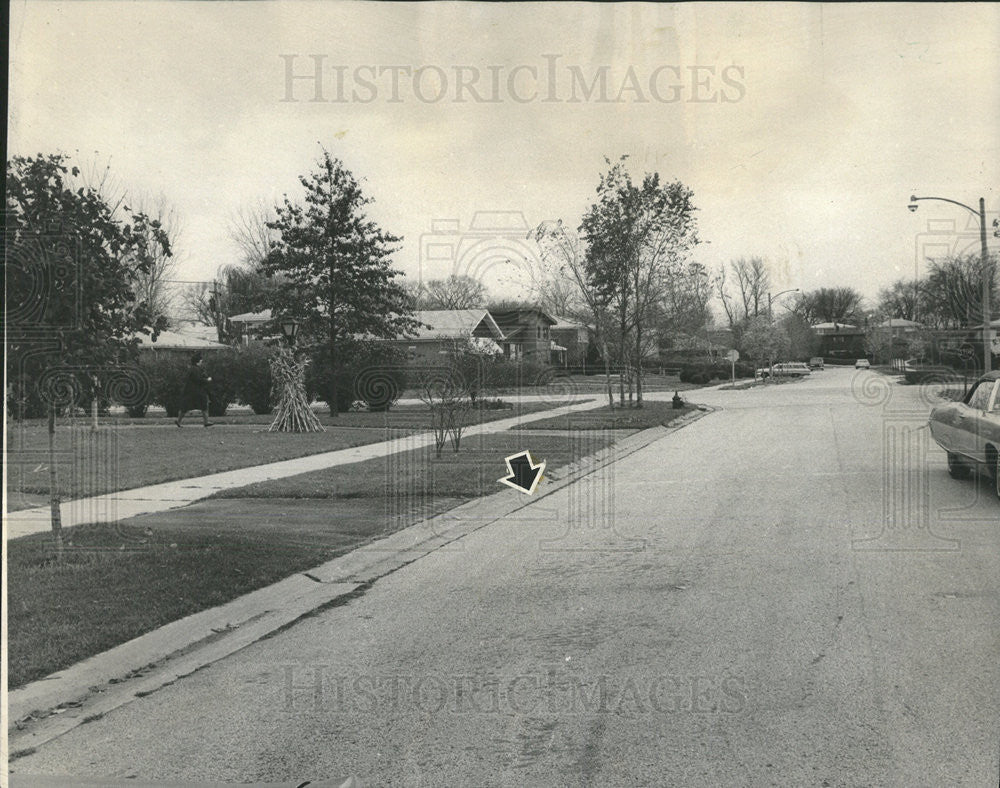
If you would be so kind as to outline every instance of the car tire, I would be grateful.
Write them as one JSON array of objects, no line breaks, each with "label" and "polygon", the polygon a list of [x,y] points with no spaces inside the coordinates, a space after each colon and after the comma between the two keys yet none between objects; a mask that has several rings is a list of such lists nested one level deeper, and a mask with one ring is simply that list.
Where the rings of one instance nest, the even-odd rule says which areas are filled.
[{"label": "car tire", "polygon": [[994,459],[993,478],[995,490],[997,497],[1000,498],[1000,453],[998,453]]},{"label": "car tire", "polygon": [[951,452],[947,452],[947,457],[948,471],[950,476],[955,479],[965,479],[969,478],[971,470],[968,465],[964,463],[956,453]]}]

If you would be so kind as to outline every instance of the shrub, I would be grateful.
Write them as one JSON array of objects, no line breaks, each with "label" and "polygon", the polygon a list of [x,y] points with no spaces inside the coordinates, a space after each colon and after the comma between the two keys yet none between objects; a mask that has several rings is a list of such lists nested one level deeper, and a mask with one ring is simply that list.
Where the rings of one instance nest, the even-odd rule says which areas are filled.
[{"label": "shrub", "polygon": [[235,351],[235,363],[233,371],[236,377],[236,392],[240,402],[249,406],[256,415],[271,414],[276,404],[272,399],[272,381],[270,361],[275,351],[274,347],[260,342],[254,342]]},{"label": "shrub", "polygon": [[184,384],[190,363],[189,355],[165,351],[149,352],[140,360],[140,368],[145,371],[149,379],[149,401],[163,407],[169,417],[176,418],[179,414],[182,401]]},{"label": "shrub", "polygon": [[238,351],[230,347],[224,350],[212,351],[204,354],[204,360],[203,364],[205,371],[212,380],[210,385],[209,415],[215,417],[224,416],[230,404],[236,400],[241,378],[241,366]]},{"label": "shrub", "polygon": [[[372,411],[387,411],[395,404],[407,384],[406,368],[402,353],[396,347],[385,342],[352,340],[344,343],[338,348],[339,366],[336,377],[337,399],[336,412],[348,412],[356,402],[361,401]],[[311,362],[306,371],[306,390],[308,398],[326,402],[330,407],[329,392],[333,380],[328,345],[310,349]]]}]

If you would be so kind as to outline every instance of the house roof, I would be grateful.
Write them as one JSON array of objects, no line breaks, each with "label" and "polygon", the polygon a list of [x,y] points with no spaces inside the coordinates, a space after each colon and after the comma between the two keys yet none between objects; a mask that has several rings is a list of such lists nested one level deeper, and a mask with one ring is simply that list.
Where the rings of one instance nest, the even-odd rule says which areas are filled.
[{"label": "house roof", "polygon": [[550,327],[554,330],[561,329],[570,329],[589,328],[586,324],[568,317],[563,316],[553,315],[556,322]]},{"label": "house roof", "polygon": [[917,328],[922,327],[922,323],[901,318],[891,318],[877,325],[880,328],[903,328],[912,327]]},{"label": "house roof", "polygon": [[857,328],[856,326],[844,323],[832,322],[826,322],[813,325],[811,328],[821,330],[829,330],[833,331],[838,330],[853,330]]},{"label": "house roof", "polygon": [[419,311],[414,314],[414,318],[426,326],[417,329],[415,335],[408,339],[425,340],[477,337],[496,339],[504,339],[504,334],[488,311],[484,309],[468,309],[464,310],[441,310]]},{"label": "house roof", "polygon": [[188,349],[192,350],[203,349],[225,349],[226,345],[197,335],[171,331],[161,331],[154,342],[150,336],[139,333],[134,335],[139,341],[139,348],[158,349]]},{"label": "house roof", "polygon": [[522,308],[500,311],[492,311],[491,314],[498,325],[502,327],[515,325],[519,323],[519,318],[526,313],[534,313],[538,315],[550,325],[555,325],[558,321],[544,310],[537,308]]},{"label": "house roof", "polygon": [[270,309],[266,309],[259,312],[255,312],[245,313],[229,317],[230,322],[253,324],[269,322],[272,318],[272,313]]}]

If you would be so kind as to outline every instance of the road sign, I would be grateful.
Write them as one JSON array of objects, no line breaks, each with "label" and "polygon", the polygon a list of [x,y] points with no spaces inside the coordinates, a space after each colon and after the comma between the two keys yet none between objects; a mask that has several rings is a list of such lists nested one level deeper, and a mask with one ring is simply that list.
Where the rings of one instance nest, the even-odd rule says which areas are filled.
[{"label": "road sign", "polygon": [[739,360],[740,356],[738,350],[732,349],[727,353],[726,357],[730,362],[734,363]]}]

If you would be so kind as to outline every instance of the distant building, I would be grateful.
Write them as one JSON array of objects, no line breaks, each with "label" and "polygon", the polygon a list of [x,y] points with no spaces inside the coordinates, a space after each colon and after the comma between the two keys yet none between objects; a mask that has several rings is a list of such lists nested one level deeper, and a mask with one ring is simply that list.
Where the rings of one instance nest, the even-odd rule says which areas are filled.
[{"label": "distant building", "polygon": [[901,318],[892,318],[875,325],[874,329],[882,331],[886,331],[894,338],[905,338],[910,335],[920,332],[924,328],[921,323]]},{"label": "distant building", "polygon": [[820,337],[818,355],[822,356],[827,362],[851,362],[860,358],[867,358],[866,337],[865,331],[849,324],[834,322],[819,323],[812,326],[813,331]]}]

